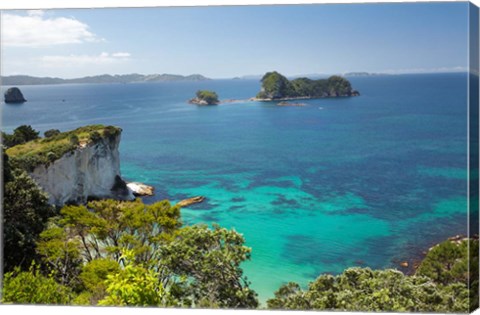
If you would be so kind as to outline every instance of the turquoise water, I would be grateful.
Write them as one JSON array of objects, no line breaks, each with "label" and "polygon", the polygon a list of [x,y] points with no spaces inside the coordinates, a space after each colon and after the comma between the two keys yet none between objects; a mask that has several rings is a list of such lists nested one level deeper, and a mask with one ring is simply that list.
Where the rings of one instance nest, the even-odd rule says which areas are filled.
[{"label": "turquoise water", "polygon": [[9,131],[21,124],[30,124],[40,132],[53,128],[67,130],[91,123],[113,124],[122,127],[121,160],[123,177],[155,186],[156,196],[143,199],[149,203],[166,198],[174,202],[188,197],[202,195],[208,197],[205,202],[182,210],[184,224],[215,222],[241,232],[252,249],[252,259],[242,266],[263,303],[284,282],[295,281],[305,285],[321,273],[337,273],[352,265],[369,266],[373,268],[398,267],[399,261],[417,259],[426,248],[452,235],[466,233],[467,217],[467,74],[436,74],[432,75],[407,75],[351,78],[352,85],[361,92],[361,97],[309,100],[306,107],[278,107],[271,103],[241,102],[209,107],[196,107],[185,102],[199,89],[213,89],[224,99],[246,99],[255,95],[260,82],[244,80],[223,80],[151,84],[26,86],[21,89],[29,102],[22,105],[3,105],[3,129]]}]

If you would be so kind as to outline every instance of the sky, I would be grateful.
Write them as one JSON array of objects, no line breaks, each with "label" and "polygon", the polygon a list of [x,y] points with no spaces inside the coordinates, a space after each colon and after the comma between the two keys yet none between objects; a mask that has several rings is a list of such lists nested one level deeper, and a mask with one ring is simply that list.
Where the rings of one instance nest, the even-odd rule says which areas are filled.
[{"label": "sky", "polygon": [[3,10],[1,20],[2,75],[25,75],[73,78],[90,75],[139,73],[143,74],[166,73],[186,75],[198,73],[211,78],[229,78],[247,75],[260,75],[268,71],[276,70],[288,76],[311,74],[330,74],[362,71],[371,72],[403,73],[462,71],[467,70],[468,30],[468,2],[451,3],[328,4],[301,5],[140,8],[28,10]]}]

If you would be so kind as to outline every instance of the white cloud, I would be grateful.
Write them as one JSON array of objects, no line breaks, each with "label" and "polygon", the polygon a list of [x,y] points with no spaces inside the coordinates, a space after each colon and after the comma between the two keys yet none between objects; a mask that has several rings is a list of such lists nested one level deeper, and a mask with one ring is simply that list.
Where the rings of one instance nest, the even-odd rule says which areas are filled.
[{"label": "white cloud", "polygon": [[101,39],[89,31],[89,26],[73,18],[58,17],[54,18],[45,17],[44,11],[38,10],[29,10],[25,16],[10,14],[3,14],[2,31],[2,44],[6,46],[11,46],[30,47],[80,43],[100,41]]},{"label": "white cloud", "polygon": [[95,66],[108,65],[115,64],[129,60],[130,54],[125,52],[119,52],[110,54],[106,52],[103,52],[98,55],[62,55],[44,56],[38,59],[39,63],[42,67],[54,68],[57,67],[74,67]]}]

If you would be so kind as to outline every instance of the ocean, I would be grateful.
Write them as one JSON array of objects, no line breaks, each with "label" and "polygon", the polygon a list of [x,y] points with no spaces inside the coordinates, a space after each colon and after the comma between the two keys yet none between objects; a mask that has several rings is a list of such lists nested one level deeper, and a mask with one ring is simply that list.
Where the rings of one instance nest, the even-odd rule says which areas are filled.
[{"label": "ocean", "polygon": [[128,181],[139,181],[155,187],[156,196],[143,199],[147,203],[168,199],[173,203],[189,197],[202,195],[207,198],[205,202],[182,209],[183,224],[216,223],[242,233],[252,251],[252,259],[241,266],[263,304],[284,282],[295,281],[305,286],[323,272],[336,274],[351,266],[367,266],[373,268],[396,268],[406,271],[399,263],[406,261],[412,266],[430,246],[454,235],[467,233],[467,73],[349,77],[354,88],[360,91],[360,97],[307,100],[305,107],[283,107],[270,103],[240,101],[213,106],[200,107],[186,103],[200,89],[215,90],[221,99],[247,99],[259,92],[260,84],[257,80],[214,80],[210,81],[125,84],[98,84],[19,86],[28,102],[21,105],[2,105],[2,130],[10,132],[19,125],[28,124],[42,133],[53,128],[65,131],[89,124],[117,125],[123,129],[120,151],[122,176]]}]

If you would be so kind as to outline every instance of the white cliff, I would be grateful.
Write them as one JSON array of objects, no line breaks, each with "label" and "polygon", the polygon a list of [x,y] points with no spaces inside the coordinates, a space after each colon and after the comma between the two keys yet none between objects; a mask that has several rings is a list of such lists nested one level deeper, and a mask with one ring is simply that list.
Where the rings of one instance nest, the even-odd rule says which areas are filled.
[{"label": "white cliff", "polygon": [[49,196],[49,203],[61,206],[68,203],[84,203],[89,199],[110,198],[120,200],[134,200],[133,194],[121,177],[120,170],[120,159],[119,154],[120,132],[117,136],[103,137],[96,141],[81,145],[73,151],[66,154],[48,165],[38,165],[30,175]]}]

